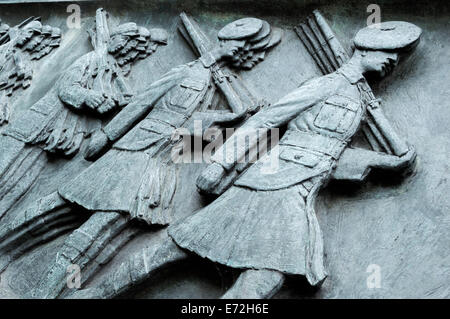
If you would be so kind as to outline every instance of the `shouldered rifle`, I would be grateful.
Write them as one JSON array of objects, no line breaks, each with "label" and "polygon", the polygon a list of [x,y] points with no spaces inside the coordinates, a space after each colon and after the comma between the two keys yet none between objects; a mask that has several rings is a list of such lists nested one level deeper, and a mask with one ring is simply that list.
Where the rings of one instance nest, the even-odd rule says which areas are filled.
[{"label": "shouldered rifle", "polygon": [[[314,10],[313,15],[295,27],[295,31],[316,63],[323,74],[327,74],[337,70],[341,66],[349,60],[349,56],[322,15],[318,10]],[[361,86],[368,96],[371,101],[367,106],[368,116],[366,122],[362,127],[363,132],[372,149],[376,151],[384,151],[389,154],[393,154],[399,156],[404,155],[408,150],[406,143],[400,139],[390,124],[385,117],[379,105],[379,100],[375,98],[372,90],[365,79]]]},{"label": "shouldered rifle", "polygon": [[[260,101],[248,90],[246,86],[240,78],[233,75],[229,69],[225,66],[219,67],[216,63],[211,66],[212,75],[216,84],[226,97],[232,111],[240,118],[244,119],[244,116],[250,116],[250,112],[256,110],[260,105]],[[182,24],[179,28],[179,31],[197,55],[201,56],[208,53],[213,47],[213,45],[194,20],[188,17],[184,12],[180,14]],[[249,160],[243,163],[239,163],[232,168],[215,188],[211,193],[218,195],[225,191],[239,175],[243,171],[253,162],[256,160],[256,157],[262,155],[261,153],[248,153]],[[267,151],[267,140],[258,141],[259,150]]]},{"label": "shouldered rifle", "polygon": [[[216,84],[227,98],[230,108],[238,117],[243,116],[249,111],[258,106],[258,101],[247,88],[243,82],[238,77],[234,76],[226,66],[219,67],[216,63],[211,66],[212,75]],[[196,22],[185,13],[179,14],[183,25],[178,28],[180,32],[194,51],[199,57],[208,53],[214,46],[208,38],[202,31]]]},{"label": "shouldered rifle", "polygon": [[92,89],[98,92],[102,93],[106,93],[104,85],[104,77],[106,72],[109,68],[107,58],[107,46],[110,36],[107,22],[106,13],[103,8],[99,8],[96,12],[96,19],[95,34],[91,34],[91,39],[97,56],[96,63],[97,63],[96,68],[97,70]]}]

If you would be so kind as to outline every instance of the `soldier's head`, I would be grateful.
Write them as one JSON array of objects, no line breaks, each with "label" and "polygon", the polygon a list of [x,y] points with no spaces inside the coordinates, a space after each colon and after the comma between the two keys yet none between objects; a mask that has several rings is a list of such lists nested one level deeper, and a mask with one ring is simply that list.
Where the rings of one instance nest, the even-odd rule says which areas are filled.
[{"label": "soldier's head", "polygon": [[281,31],[272,29],[269,23],[263,20],[254,18],[243,18],[230,23],[220,30],[218,34],[219,41],[219,45],[214,51],[217,60],[225,60],[232,66],[236,68],[250,69],[264,59],[266,51],[278,44],[281,40]]},{"label": "soldier's head", "polygon": [[41,34],[36,34],[24,45],[24,49],[29,51],[33,51],[43,40],[45,37],[45,35]]},{"label": "soldier's head", "polygon": [[42,30],[42,24],[37,20],[35,20],[30,22],[18,30],[17,29],[16,40],[16,44],[20,47],[25,45],[29,40],[33,38],[34,35],[40,35]]},{"label": "soldier's head", "polygon": [[153,29],[149,30],[144,27],[137,26],[135,23],[126,23],[119,26],[112,31],[108,47],[108,52],[114,56],[118,61],[119,65],[125,65],[139,58],[143,59],[155,51],[159,45],[167,44],[167,34],[165,30],[161,29]]},{"label": "soldier's head", "polygon": [[156,51],[157,47],[163,45],[167,45],[168,41],[168,35],[166,31],[166,30],[159,28],[153,28],[149,30],[149,40],[146,53],[148,55]]},{"label": "soldier's head", "polygon": [[139,31],[138,26],[134,23],[126,23],[120,25],[113,29],[110,35],[110,39],[108,43],[108,52],[114,55],[119,53],[124,54],[128,53],[132,45],[127,45],[132,39],[136,39],[139,35]]},{"label": "soldier's head", "polygon": [[421,33],[421,29],[413,24],[405,22],[393,21],[391,22],[385,22],[378,24],[372,25],[361,30],[355,36],[354,41],[355,51],[352,60],[358,62],[361,68],[362,72],[369,74],[374,74],[378,76],[383,77],[390,73],[397,64],[401,55],[411,51],[419,42]]},{"label": "soldier's head", "polygon": [[166,31],[162,29],[148,29],[144,27],[138,26],[134,23],[125,23],[117,27],[111,32],[110,39],[108,43],[108,52],[113,56],[126,75],[130,70],[132,62],[138,59],[143,59],[155,52],[158,46],[167,44],[167,39],[168,37]]},{"label": "soldier's head", "polygon": [[7,24],[1,23],[1,20],[0,23],[0,37],[2,37],[6,35],[10,29],[10,26]]}]

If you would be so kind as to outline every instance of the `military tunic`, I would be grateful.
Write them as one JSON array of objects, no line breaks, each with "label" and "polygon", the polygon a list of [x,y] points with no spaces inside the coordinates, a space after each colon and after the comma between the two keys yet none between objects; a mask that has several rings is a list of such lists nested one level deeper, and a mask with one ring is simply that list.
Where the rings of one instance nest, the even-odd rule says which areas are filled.
[{"label": "military tunic", "polygon": [[[234,185],[215,201],[195,214],[170,226],[169,233],[177,244],[213,261],[235,268],[260,269],[274,269],[288,274],[305,275],[311,284],[315,285],[327,277],[323,265],[323,251],[320,228],[314,210],[314,201],[320,188],[324,186],[332,171],[339,157],[358,128],[365,114],[364,96],[358,83],[362,75],[343,68],[329,75],[314,79],[288,95],[272,106],[254,115],[243,127],[272,128],[288,123],[287,131],[277,146],[279,166],[275,172],[270,174],[263,173],[262,167],[268,159],[263,157],[254,164],[235,181]],[[227,170],[231,167],[225,162],[216,158]]]},{"label": "military tunic", "polygon": [[[86,112],[84,101],[89,90],[96,90],[95,83],[98,70],[101,66],[102,57],[93,51],[81,57],[70,67],[65,71],[56,84],[50,91],[29,109],[20,114],[2,133],[30,145],[36,145],[49,152],[63,153],[69,155],[76,153],[79,149],[85,135],[89,131],[100,126],[100,121],[89,116]],[[124,81],[122,72],[112,57],[108,57],[109,68],[107,72],[103,74],[103,78],[99,79],[102,83],[102,91],[98,93],[114,97],[118,101],[124,101],[123,94],[128,93],[123,86]]]},{"label": "military tunic", "polygon": [[176,165],[171,161],[170,151],[174,144],[172,137],[176,129],[186,124],[195,111],[199,111],[205,107],[206,99],[214,93],[215,87],[211,83],[212,78],[210,69],[204,66],[200,59],[191,63],[175,68],[151,86],[155,88],[160,83],[168,88],[153,105],[148,105],[153,97],[154,93],[151,89],[141,96],[136,97],[136,103],[131,103],[104,129],[112,135],[116,134],[115,125],[120,126],[120,122],[126,121],[137,112],[148,112],[139,123],[114,144],[112,149],[74,179],[59,189],[60,195],[70,202],[74,202],[92,211],[109,211],[129,213],[133,217],[151,224],[168,224],[173,219],[172,200],[177,188],[178,181]]},{"label": "military tunic", "polygon": [[[57,83],[39,100],[27,110],[18,115],[3,131],[0,140],[2,151],[0,158],[0,216],[6,212],[30,187],[46,163],[45,152],[57,153],[65,155],[73,155],[77,153],[87,133],[101,125],[100,120],[85,114],[84,105],[84,99],[89,90],[94,88],[94,83],[100,60],[99,55],[93,51],[81,57],[62,74]],[[105,92],[119,100],[124,100],[121,96],[124,92],[122,75],[114,60],[110,56],[109,78],[102,79]]]}]

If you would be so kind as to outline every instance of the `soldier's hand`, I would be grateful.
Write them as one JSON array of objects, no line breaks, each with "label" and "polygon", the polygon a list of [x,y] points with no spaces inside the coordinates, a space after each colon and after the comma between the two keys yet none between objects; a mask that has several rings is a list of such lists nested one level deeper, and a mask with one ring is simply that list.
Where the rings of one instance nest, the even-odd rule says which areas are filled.
[{"label": "soldier's hand", "polygon": [[124,94],[122,99],[118,101],[119,105],[119,106],[123,107],[130,103],[133,97],[133,94],[129,93],[126,93]]},{"label": "soldier's hand", "polygon": [[84,154],[85,159],[88,160],[92,160],[97,158],[105,149],[108,145],[109,144],[109,140],[106,134],[101,130],[98,130],[93,133],[91,137],[90,142]]},{"label": "soldier's hand", "polygon": [[409,146],[409,148],[408,152],[401,156],[390,155],[386,155],[384,156],[382,161],[380,161],[381,165],[376,165],[374,166],[379,166],[396,170],[400,170],[411,167],[413,164],[416,158],[416,154],[415,149],[411,146]]},{"label": "soldier's hand", "polygon": [[267,107],[269,106],[269,102],[264,99],[260,99],[256,104],[249,107],[248,112],[251,116],[252,115],[256,113],[262,109]]},{"label": "soldier's hand", "polygon": [[91,90],[86,96],[85,99],[85,104],[90,108],[95,110],[96,109],[105,101],[105,97],[103,94]]},{"label": "soldier's hand", "polygon": [[106,98],[102,104],[97,108],[97,112],[100,114],[104,114],[107,113],[116,107],[116,103],[113,99],[109,98]]},{"label": "soldier's hand", "polygon": [[226,172],[224,168],[220,164],[216,163],[212,163],[207,167],[197,179],[196,184],[200,192],[208,193],[212,193],[214,189],[220,182],[224,176]]},{"label": "soldier's hand", "polygon": [[400,161],[398,168],[407,168],[412,166],[413,165],[417,155],[414,147],[410,146],[408,152],[403,155],[400,158],[399,157]]}]

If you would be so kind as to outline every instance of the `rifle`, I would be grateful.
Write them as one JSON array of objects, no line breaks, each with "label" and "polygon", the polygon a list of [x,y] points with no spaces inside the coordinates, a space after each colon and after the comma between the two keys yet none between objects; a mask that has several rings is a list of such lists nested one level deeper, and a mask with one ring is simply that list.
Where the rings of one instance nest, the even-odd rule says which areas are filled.
[{"label": "rifle", "polygon": [[[314,10],[312,16],[308,17],[306,21],[299,24],[295,29],[297,34],[316,63],[321,71],[324,75],[335,71],[350,59],[350,57],[345,50],[324,18],[318,10]],[[372,90],[366,80],[364,79],[361,87],[368,95],[371,102],[367,107],[368,115],[367,121],[362,127],[363,132],[372,149],[376,151],[384,151],[389,154],[393,154],[399,156],[404,155],[408,150],[406,143],[398,137],[391,125],[386,119],[379,106],[379,101],[375,97]]]},{"label": "rifle", "polygon": [[[225,66],[219,66],[215,64],[211,66],[212,75],[216,84],[227,97],[231,108],[233,112],[239,115],[245,115],[249,116],[249,112],[256,106],[259,106],[258,101],[239,77],[231,75],[231,71]],[[197,55],[201,56],[208,53],[213,47],[213,45],[194,20],[190,18],[184,12],[179,15],[183,25],[179,27],[179,31]],[[233,167],[211,193],[218,195],[225,191],[238,176],[243,171],[253,162],[256,160],[257,153],[248,154],[250,160],[243,163],[239,163]],[[259,149],[266,149],[267,140],[259,142]]]},{"label": "rifle", "polygon": [[[215,64],[211,66],[212,75],[216,84],[227,98],[231,109],[238,117],[244,115],[258,104],[258,101],[239,78],[232,75],[230,70],[225,66],[219,66]],[[183,25],[178,28],[182,35],[197,55],[201,56],[208,53],[214,46],[208,38],[202,31],[196,22],[185,13],[181,12],[180,17]]]},{"label": "rifle", "polygon": [[92,37],[95,51],[98,57],[98,72],[93,84],[93,89],[98,92],[106,92],[104,87],[103,78],[105,74],[108,67],[107,56],[107,44],[109,40],[109,33],[106,15],[105,11],[100,7],[96,12],[96,18],[95,37]]},{"label": "rifle", "polygon": [[108,111],[114,106],[110,104],[116,102],[120,105],[126,104],[124,100],[115,101],[116,97],[111,84],[114,74],[116,77],[115,81],[118,83],[120,91],[128,95],[131,91],[126,82],[124,81],[123,76],[117,65],[109,60],[108,45],[110,38],[110,34],[107,21],[107,13],[102,7],[96,10],[96,18],[95,33],[92,29],[88,31],[97,57],[96,61],[97,65],[97,69],[92,88],[94,91],[102,93],[105,97],[105,101],[98,109],[99,112],[104,112]]}]

